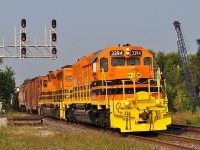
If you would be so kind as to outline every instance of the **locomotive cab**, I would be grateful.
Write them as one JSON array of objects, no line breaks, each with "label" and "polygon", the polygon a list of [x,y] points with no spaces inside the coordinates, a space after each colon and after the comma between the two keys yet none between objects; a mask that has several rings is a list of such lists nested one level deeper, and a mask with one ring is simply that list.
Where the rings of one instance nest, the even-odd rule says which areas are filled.
[{"label": "locomotive cab", "polygon": [[[153,65],[152,60],[153,58],[151,54],[149,52],[145,51],[144,52],[142,47],[120,47],[123,50],[115,50],[119,47],[116,48],[112,48],[108,51],[109,55],[105,52],[105,56],[106,54],[108,58],[102,57],[104,58],[100,58],[100,69],[104,68],[103,69],[103,71],[108,73],[108,78],[115,79],[123,79],[128,78],[128,73],[134,72],[142,72],[140,77],[145,78],[153,78],[153,69],[152,71]],[[142,54],[144,53],[149,53],[149,54]],[[146,56],[144,57],[143,55],[144,55]],[[126,55],[125,53],[126,51]]]},{"label": "locomotive cab", "polygon": [[[111,126],[115,127],[118,126],[122,132],[129,132],[132,130],[138,131],[142,130],[146,131],[157,130],[166,130],[166,124],[170,124],[171,120],[170,115],[168,112],[168,102],[165,91],[164,85],[160,85],[161,79],[161,74],[160,70],[155,70],[153,62],[153,55],[142,47],[136,46],[129,46],[116,47],[112,47],[108,48],[101,53],[98,57],[96,63],[98,68],[94,75],[97,83],[100,79],[102,83],[96,84],[96,88],[102,89],[106,92],[101,92],[105,99],[109,104],[111,120]],[[126,125],[119,124],[119,119],[125,119]],[[163,126],[158,125],[163,121],[164,122]]]},{"label": "locomotive cab", "polygon": [[116,47],[112,47],[108,48],[98,53],[93,62],[93,88],[94,86],[97,92],[97,88],[102,89],[107,88],[108,94],[110,93],[111,94],[116,96],[123,93],[123,89],[122,85],[125,84],[126,86],[124,90],[127,95],[129,93],[134,94],[134,90],[133,86],[134,82],[136,83],[136,87],[141,89],[138,91],[147,91],[148,89],[147,82],[148,84],[148,79],[152,79],[154,78],[153,59],[153,55],[144,49],[143,47],[135,46],[134,47],[129,45],[129,46]]}]

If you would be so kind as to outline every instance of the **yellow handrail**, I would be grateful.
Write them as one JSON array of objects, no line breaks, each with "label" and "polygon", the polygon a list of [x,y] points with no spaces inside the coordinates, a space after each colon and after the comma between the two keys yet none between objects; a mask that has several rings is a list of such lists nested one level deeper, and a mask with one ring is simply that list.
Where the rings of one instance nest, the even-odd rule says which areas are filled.
[{"label": "yellow handrail", "polygon": [[133,85],[134,95],[136,93],[135,82],[134,80],[122,80],[123,92],[123,100],[125,100],[125,94],[126,96],[125,91],[125,82],[128,82],[133,81]]},{"label": "yellow handrail", "polygon": [[104,87],[104,80],[106,82],[105,74],[104,69],[105,68],[101,68],[102,72],[102,91],[104,91],[103,85]]},{"label": "yellow handrail", "polygon": [[158,93],[158,100],[160,97],[160,85],[161,75],[160,68],[158,68],[157,71],[157,79]]}]

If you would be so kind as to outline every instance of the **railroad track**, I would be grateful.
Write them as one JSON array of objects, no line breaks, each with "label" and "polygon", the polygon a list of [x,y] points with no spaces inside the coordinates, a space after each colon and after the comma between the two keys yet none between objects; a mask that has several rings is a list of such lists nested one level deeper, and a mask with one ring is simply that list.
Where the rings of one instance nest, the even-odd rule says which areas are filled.
[{"label": "railroad track", "polygon": [[200,134],[200,127],[194,126],[181,125],[175,124],[170,124],[172,125],[168,126],[168,129],[177,129],[185,131],[191,132],[195,134]]},{"label": "railroad track", "polygon": [[159,133],[157,137],[155,138],[163,139],[169,141],[173,143],[180,143],[181,145],[185,145],[192,148],[193,149],[200,149],[200,140],[196,139],[189,138],[180,136],[172,135],[171,134]]},{"label": "railroad track", "polygon": [[195,150],[196,145],[189,146],[188,144],[179,143],[175,142],[177,143],[174,143],[163,141],[159,139],[159,140],[155,138],[145,137],[142,136],[128,135],[129,138],[135,139],[146,143],[153,144],[154,144],[161,147],[167,148],[171,150]]},{"label": "railroad track", "polygon": [[191,139],[173,135],[169,135],[161,133],[157,133],[157,136],[153,131],[154,135],[154,136],[146,136],[138,134],[132,133],[122,133],[110,130],[108,130],[100,129],[94,126],[82,124],[71,123],[67,123],[63,121],[50,119],[48,118],[44,118],[43,120],[45,124],[50,125],[55,127],[59,130],[67,130],[69,131],[74,130],[84,132],[90,132],[90,133],[94,131],[97,132],[101,132],[111,135],[109,136],[123,137],[129,139],[135,140],[147,143],[161,147],[167,148],[171,150],[189,150],[200,149],[200,140]]},{"label": "railroad track", "polygon": [[19,116],[9,117],[7,118],[8,122],[8,125],[12,124],[19,125],[41,125],[43,122],[43,117],[36,115],[27,115],[23,116]]}]

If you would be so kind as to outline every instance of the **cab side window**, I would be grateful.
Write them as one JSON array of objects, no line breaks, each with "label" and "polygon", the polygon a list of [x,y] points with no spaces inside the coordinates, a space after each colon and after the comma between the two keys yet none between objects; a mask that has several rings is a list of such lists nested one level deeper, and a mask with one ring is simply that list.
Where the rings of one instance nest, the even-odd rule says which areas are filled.
[{"label": "cab side window", "polygon": [[152,59],[149,57],[145,57],[144,60],[144,65],[146,65],[150,66],[150,70],[152,70]]},{"label": "cab side window", "polygon": [[100,61],[100,69],[102,69],[103,67],[105,73],[106,72],[108,71],[108,59],[106,58],[101,58]]},{"label": "cab side window", "polygon": [[46,81],[45,79],[43,82],[43,87],[47,87],[48,83],[47,79]]},{"label": "cab side window", "polygon": [[58,81],[59,80],[63,78],[63,72],[59,72],[56,77]]}]

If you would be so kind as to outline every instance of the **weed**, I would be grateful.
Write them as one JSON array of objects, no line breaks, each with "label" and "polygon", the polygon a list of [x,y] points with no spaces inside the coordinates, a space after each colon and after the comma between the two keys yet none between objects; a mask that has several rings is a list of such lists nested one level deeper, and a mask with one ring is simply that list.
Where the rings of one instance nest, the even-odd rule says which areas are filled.
[{"label": "weed", "polygon": [[81,132],[61,131],[63,132],[58,131],[51,127],[47,126],[41,126],[37,127],[31,126],[17,126],[11,125],[13,126],[1,127],[0,130],[0,143],[1,147],[0,149],[10,150],[11,149],[28,149],[32,150],[39,149],[43,149],[52,150],[56,149],[63,150],[68,149],[77,150],[75,149],[82,150],[110,150],[114,149],[119,150],[123,149],[127,150],[138,149],[157,149],[146,144],[130,140],[126,140],[128,139],[122,137],[118,138],[110,136],[106,134],[100,133],[85,133]]}]

